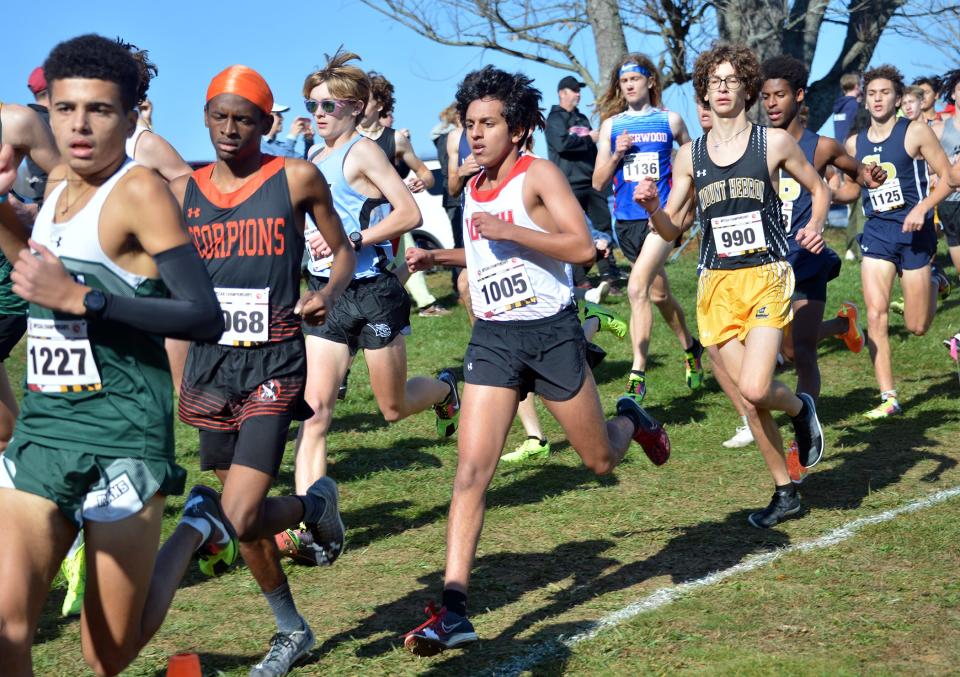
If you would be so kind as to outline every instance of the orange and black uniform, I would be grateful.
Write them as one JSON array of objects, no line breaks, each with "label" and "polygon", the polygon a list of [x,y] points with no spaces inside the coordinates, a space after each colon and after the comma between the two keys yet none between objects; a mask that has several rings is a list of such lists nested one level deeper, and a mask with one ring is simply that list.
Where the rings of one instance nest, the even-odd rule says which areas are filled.
[{"label": "orange and black uniform", "polygon": [[191,343],[180,394],[179,414],[181,421],[200,429],[202,469],[227,469],[233,462],[276,475],[289,425],[296,414],[303,413],[303,393],[306,377],[306,364],[300,320],[293,310],[299,297],[300,268],[304,250],[304,236],[293,209],[283,158],[264,155],[260,169],[237,192],[222,194],[211,180],[214,164],[198,169],[188,180],[182,209],[187,228],[208,270],[220,300],[227,329],[218,344]]}]

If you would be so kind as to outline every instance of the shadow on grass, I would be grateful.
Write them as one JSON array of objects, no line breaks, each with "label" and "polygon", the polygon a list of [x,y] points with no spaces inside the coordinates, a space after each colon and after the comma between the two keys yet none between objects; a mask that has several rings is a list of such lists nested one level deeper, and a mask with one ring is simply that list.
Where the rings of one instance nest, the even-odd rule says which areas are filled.
[{"label": "shadow on grass", "polygon": [[[591,623],[564,623],[543,628],[531,637],[518,638],[531,628],[607,593],[623,590],[655,578],[668,577],[675,584],[691,581],[736,564],[748,555],[789,544],[789,536],[777,531],[762,531],[750,527],[746,521],[747,509],[729,514],[724,521],[709,521],[669,530],[675,534],[658,553],[644,560],[624,564],[603,554],[616,544],[609,540],[589,540],[564,543],[546,553],[497,553],[479,558],[473,571],[471,606],[478,613],[494,612],[517,602],[528,592],[552,586],[557,588],[549,597],[547,603],[522,615],[496,637],[484,639],[482,652],[465,651],[420,667],[421,674],[461,674],[477,671],[548,643],[547,649],[566,651],[557,641],[558,634],[570,635],[591,628]],[[385,654],[399,645],[403,634],[421,621],[420,611],[426,601],[440,593],[443,571],[434,571],[418,579],[422,587],[395,601],[379,606],[356,626],[327,640],[318,650],[319,657],[331,651],[341,644],[361,642],[354,651],[358,657],[367,658]],[[622,539],[643,538],[650,532],[636,532],[617,535]],[[564,654],[545,650],[554,662]]]}]

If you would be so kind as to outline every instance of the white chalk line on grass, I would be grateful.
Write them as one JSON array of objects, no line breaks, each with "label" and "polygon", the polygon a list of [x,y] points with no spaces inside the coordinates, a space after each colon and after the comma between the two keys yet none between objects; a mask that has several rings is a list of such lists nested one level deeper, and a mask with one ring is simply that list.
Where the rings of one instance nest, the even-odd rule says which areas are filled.
[{"label": "white chalk line on grass", "polygon": [[765,553],[750,556],[740,563],[692,581],[669,587],[661,588],[641,599],[586,625],[584,630],[569,637],[559,636],[556,640],[544,642],[494,668],[482,672],[500,677],[512,677],[558,655],[565,648],[570,648],[594,638],[601,633],[641,614],[657,610],[692,592],[721,582],[733,576],[752,571],[772,563],[787,554],[825,548],[847,540],[863,527],[890,521],[901,515],[926,509],[944,502],[960,494],[960,486],[955,486],[875,515],[858,518],[815,539],[790,545]]}]

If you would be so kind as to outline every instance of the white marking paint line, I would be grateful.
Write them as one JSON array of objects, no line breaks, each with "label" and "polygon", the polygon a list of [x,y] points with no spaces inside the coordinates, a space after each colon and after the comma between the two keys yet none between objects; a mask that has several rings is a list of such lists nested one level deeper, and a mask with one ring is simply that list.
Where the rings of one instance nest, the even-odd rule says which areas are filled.
[{"label": "white marking paint line", "polygon": [[915,512],[940,504],[960,494],[960,486],[943,490],[893,509],[875,515],[859,518],[837,528],[816,539],[787,546],[766,553],[750,556],[740,563],[692,581],[674,586],[662,588],[639,600],[586,625],[583,631],[569,637],[560,636],[554,641],[544,642],[492,669],[483,673],[500,677],[512,677],[556,656],[563,647],[570,648],[595,637],[602,632],[644,613],[655,611],[694,591],[714,585],[736,575],[752,571],[769,564],[788,554],[825,548],[846,541],[864,527],[890,521],[903,514]]}]

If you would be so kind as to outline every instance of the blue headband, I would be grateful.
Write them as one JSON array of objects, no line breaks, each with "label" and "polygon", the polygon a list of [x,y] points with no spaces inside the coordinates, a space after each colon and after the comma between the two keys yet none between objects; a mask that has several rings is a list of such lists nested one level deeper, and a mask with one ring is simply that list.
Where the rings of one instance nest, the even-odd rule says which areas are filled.
[{"label": "blue headband", "polygon": [[627,73],[636,72],[646,77],[650,77],[651,73],[648,69],[633,62],[628,62],[620,67],[619,72],[619,76],[622,76]]}]

